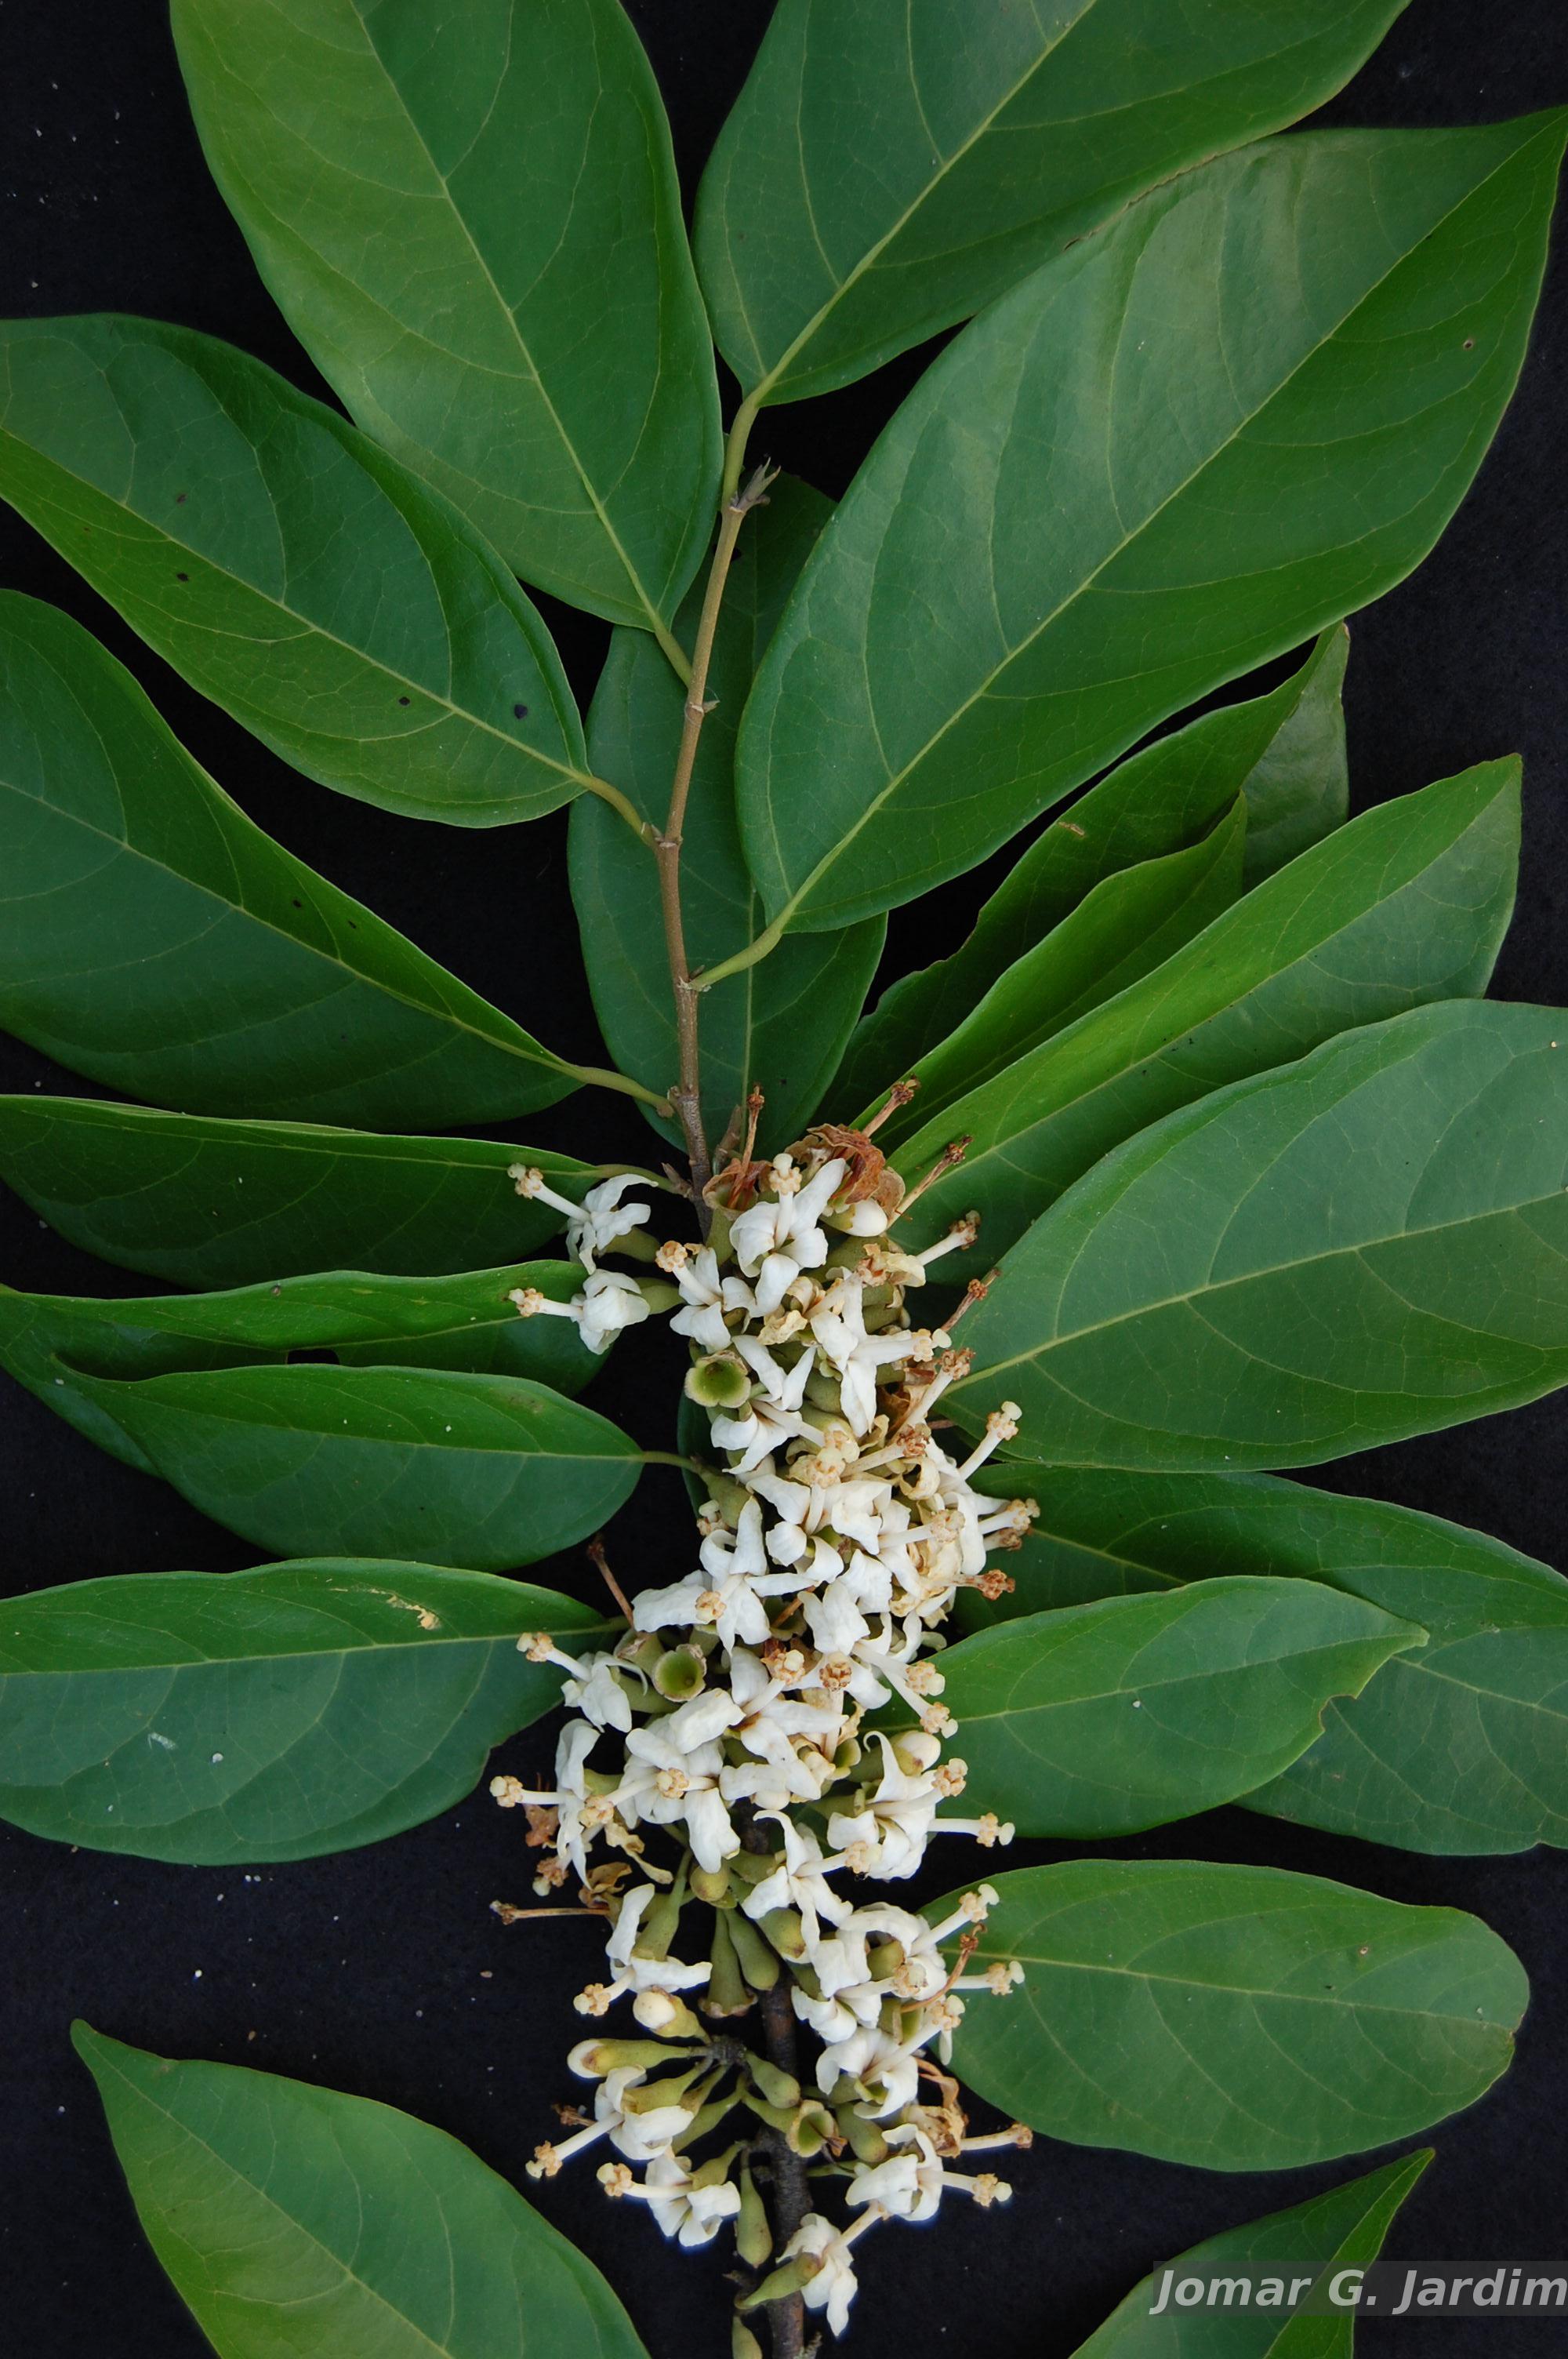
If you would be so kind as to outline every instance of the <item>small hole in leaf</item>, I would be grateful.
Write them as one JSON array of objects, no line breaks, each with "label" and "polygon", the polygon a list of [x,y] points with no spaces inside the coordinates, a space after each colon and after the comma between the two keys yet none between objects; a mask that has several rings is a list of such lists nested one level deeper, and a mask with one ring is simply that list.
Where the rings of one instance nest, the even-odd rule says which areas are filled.
[{"label": "small hole in leaf", "polygon": [[176,578],[178,582],[189,582],[189,577],[187,571],[177,571]]},{"label": "small hole in leaf", "polygon": [[398,701],[400,705],[406,707],[409,705],[410,700],[408,696],[403,695],[398,698]]},{"label": "small hole in leaf", "polygon": [[292,906],[297,908],[303,908],[303,903],[300,898],[295,897],[292,901]]},{"label": "small hole in leaf", "polygon": [[176,505],[184,504],[188,495],[186,492],[183,491],[176,495]]},{"label": "small hole in leaf", "polygon": [[515,717],[519,719],[527,718],[529,708],[525,703],[514,703],[513,710]]},{"label": "small hole in leaf", "polygon": [[1467,337],[1464,342],[1464,350],[1470,351],[1475,348],[1475,339],[1472,337]]}]

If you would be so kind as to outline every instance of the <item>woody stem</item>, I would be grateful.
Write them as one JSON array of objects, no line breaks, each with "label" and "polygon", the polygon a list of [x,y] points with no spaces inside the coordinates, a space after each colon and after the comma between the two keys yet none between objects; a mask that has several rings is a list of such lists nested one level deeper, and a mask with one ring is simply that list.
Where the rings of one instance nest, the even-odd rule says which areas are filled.
[{"label": "woody stem", "polygon": [[698,1034],[699,993],[687,960],[680,888],[680,857],[687,809],[703,723],[710,707],[706,694],[716,632],[730,569],[741,527],[750,509],[764,502],[771,472],[759,468],[743,487],[729,488],[720,514],[718,536],[697,631],[667,816],[662,832],[654,838],[666,951],[676,1017],[680,1079],[670,1099],[681,1121],[694,1187],[699,1202],[712,1167],[701,1110]]}]

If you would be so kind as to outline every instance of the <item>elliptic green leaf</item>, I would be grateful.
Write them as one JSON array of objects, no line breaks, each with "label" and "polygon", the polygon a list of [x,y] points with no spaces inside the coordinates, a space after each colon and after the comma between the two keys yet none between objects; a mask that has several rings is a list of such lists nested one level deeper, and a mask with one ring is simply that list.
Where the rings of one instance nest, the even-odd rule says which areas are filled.
[{"label": "elliptic green leaf", "polygon": [[1423,1643],[1424,1632],[1345,1593],[1312,1582],[1243,1578],[1150,1596],[1126,1596],[1015,1619],[965,1639],[943,1656],[944,1701],[957,1719],[968,1778],[966,1807],[1012,1821],[1023,1835],[1115,1836],[1207,1810],[1248,1793],[1292,1763],[1315,1739],[1331,1697],[1357,1694],[1390,1657]]},{"label": "elliptic green leaf", "polygon": [[975,1424],[1005,1393],[1022,1405],[1030,1451],[1059,1463],[1219,1471],[1309,1464],[1528,1401],[1568,1380],[1568,1024],[1554,1012],[1468,1001],[1426,1009],[1334,1040],[1297,1064],[1238,1084],[1168,1118],[1108,1157],[1006,1255],[998,1282],[964,1327],[978,1364],[944,1397],[960,1424]]},{"label": "elliptic green leaf", "polygon": [[598,1413],[525,1380],[475,1373],[304,1364],[169,1375],[127,1382],[77,1375],[77,1387],[138,1447],[154,1469],[201,1511],[261,1546],[291,1556],[327,1553],[440,1562],[492,1571],[536,1560],[570,1545],[607,1520],[633,1489],[643,1461],[635,1443]]},{"label": "elliptic green leaf", "polygon": [[1160,968],[949,1106],[898,1150],[897,1163],[908,1177],[924,1169],[955,1134],[970,1137],[967,1159],[920,1203],[922,1233],[935,1236],[955,1215],[976,1204],[985,1215],[979,1251],[965,1266],[988,1267],[1044,1206],[1128,1136],[1220,1086],[1279,1065],[1336,1035],[1433,1001],[1484,990],[1512,910],[1519,857],[1519,765],[1498,761],[1369,810],[1257,887]]},{"label": "elliptic green leaf", "polygon": [[1245,801],[1238,797],[1228,816],[1201,842],[1108,875],[1049,934],[1007,969],[955,1031],[917,1060],[918,1098],[888,1116],[878,1142],[889,1150],[1044,1044],[1055,1040],[1073,1023],[1155,970],[1201,933],[1241,895],[1247,819]]},{"label": "elliptic green leaf", "polygon": [[668,620],[699,559],[719,488],[719,414],[711,347],[685,234],[667,123],[647,60],[617,0],[471,0],[445,17],[411,0],[316,0],[306,10],[259,0],[174,0],[173,26],[199,133],[219,186],[290,324],[358,423],[455,501],[525,578],[589,611],[646,627]]},{"label": "elliptic green leaf", "polygon": [[981,2096],[1054,2137],[1218,2169],[1271,2169],[1324,2161],[1405,2136],[1476,2101],[1505,2068],[1529,1994],[1523,1971],[1508,1947],[1479,1920],[1454,1910],[1404,1906],[1327,1880],[1276,1870],[1202,1862],[1074,1860],[995,1876],[1000,1898],[981,1936],[975,1965],[1016,1957],[1026,1979],[1004,1999],[973,1998],[954,2038],[954,2071]]},{"label": "elliptic green leaf", "polygon": [[1258,882],[1260,839],[1284,861],[1341,823],[1346,816],[1344,722],[1339,697],[1349,638],[1342,625],[1320,638],[1304,666],[1272,693],[1206,714],[1126,761],[1038,834],[984,906],[968,940],[954,954],[895,981],[857,1027],[833,1087],[836,1103],[867,1105],[959,1025],[1006,970],[1071,914],[1095,886],[1119,873],[1182,849],[1210,832],[1239,793],[1247,799],[1247,882]]},{"label": "elliptic green leaf", "polygon": [[[806,484],[781,476],[743,527],[721,610],[707,693],[719,701],[703,725],[682,834],[683,916],[691,965],[712,965],[750,943],[763,923],[761,902],[746,869],[734,814],[733,749],[741,712],[787,593],[831,508]],[[796,1136],[815,1109],[871,983],[885,934],[885,920],[876,918],[836,934],[789,939],[770,958],[703,995],[700,1015],[705,1120],[715,1140],[754,1083],[765,1091],[764,1144],[779,1147]],[[570,830],[571,882],[588,972],[601,1029],[619,1068],[663,1093],[680,1071],[674,1010],[663,945],[658,879],[653,853],[601,799],[581,797]],[[600,774],[622,790],[643,818],[664,829],[683,723],[685,692],[662,655],[643,632],[616,633],[588,716],[591,762]],[[676,625],[689,643],[701,597],[694,591]],[[679,1141],[678,1123],[654,1118],[661,1136]]]},{"label": "elliptic green leaf", "polygon": [[1307,135],[1252,149],[1176,179],[1007,294],[939,358],[886,429],[808,562],[762,666],[738,745],[739,806],[747,856],[776,927],[835,928],[902,903],[972,864],[1171,712],[1377,596],[1425,556],[1478,465],[1517,376],[1539,284],[1565,116],[1473,130]]},{"label": "elliptic green leaf", "polygon": [[631,2322],[599,2271],[505,2183],[453,2138],[392,2108],[281,2077],[207,2062],[173,2062],[121,2044],[78,2022],[72,2038],[97,2084],[142,2225],[158,2258],[222,2359],[646,2359]]},{"label": "elliptic green leaf", "polygon": [[312,779],[385,809],[473,827],[525,820],[558,807],[589,786],[579,720],[548,631],[494,552],[439,499],[338,416],[239,351],[184,329],[108,315],[0,326],[0,491],[183,677]]},{"label": "elliptic green leaf", "polygon": [[492,1747],[559,1702],[560,1669],[530,1663],[515,1643],[523,1632],[546,1630],[564,1649],[602,1640],[608,1628],[581,1603],[513,1581],[421,1565],[323,1559],[228,1574],[143,1574],[87,1581],[11,1599],[0,1612],[0,1814],[38,1835],[179,1864],[255,1864],[316,1856],[379,1841],[434,1816],[471,1791]]},{"label": "elliptic green leaf", "polygon": [[1249,1807],[1318,1827],[1422,1852],[1469,1854],[1521,1851],[1539,1842],[1568,1844],[1568,1581],[1491,1538],[1411,1510],[1258,1475],[1154,1475],[1115,1470],[1070,1470],[1009,1463],[998,1482],[1036,1496],[1042,1513],[1010,1566],[1017,1587],[994,1607],[966,1593],[959,1604],[965,1622],[1237,1574],[1293,1576],[1348,1592],[1428,1630],[1428,1647],[1393,1658],[1357,1698],[1330,1704],[1323,1736],[1278,1780],[1248,1797]]},{"label": "elliptic green leaf", "polygon": [[[1297,2304],[1310,2299],[1310,2288],[1338,2271],[1364,2269],[1377,2259],[1392,2219],[1433,2158],[1427,2148],[1291,2208],[1207,2239],[1147,2277],[1076,2353],[1074,2359],[1354,2359],[1355,2310],[1347,2308],[1330,2317],[1301,2315]],[[1172,2286],[1195,2277],[1207,2287],[1238,2277],[1252,2279],[1261,2299],[1245,2310],[1210,2306],[1184,2310],[1172,2303]]]},{"label": "elliptic green leaf", "polygon": [[518,1198],[506,1172],[514,1161],[540,1168],[554,1191],[576,1198],[600,1173],[566,1156],[483,1140],[387,1136],[294,1124],[227,1121],[95,1101],[29,1094],[0,1097],[0,1178],[69,1241],[112,1262],[186,1286],[217,1286],[280,1278],[346,1265],[407,1277],[447,1274],[539,1246],[563,1225],[563,1216],[542,1200]]},{"label": "elliptic green leaf", "polygon": [[759,401],[790,400],[840,386],[977,310],[1158,180],[1307,114],[1351,76],[1398,15],[1404,0],[1285,0],[1264,9],[1171,10],[1163,0],[1069,0],[1069,5],[955,11],[947,0],[780,0],[751,75],[718,141],[698,197],[697,255],[718,340],[734,371]]},{"label": "elliptic green leaf", "polygon": [[556,1301],[568,1301],[583,1282],[580,1264],[553,1259],[438,1278],[395,1277],[353,1271],[295,1277],[220,1293],[103,1300],[22,1293],[0,1286],[0,1365],[101,1446],[149,1472],[149,1461],[78,1380],[79,1374],[122,1378],[287,1361],[295,1353],[325,1352],[347,1365],[438,1366],[525,1377],[562,1392],[579,1392],[600,1365],[573,1321],[546,1315],[522,1320],[509,1294],[531,1287]]},{"label": "elliptic green leaf", "polygon": [[558,1100],[583,1077],[368,910],[311,871],[254,825],[173,738],[129,673],[69,616],[16,594],[0,592],[0,821],[5,855],[0,894],[0,1023],[61,1061],[114,1087],[205,1112],[248,1112],[438,1126],[477,1117],[509,1118]]}]

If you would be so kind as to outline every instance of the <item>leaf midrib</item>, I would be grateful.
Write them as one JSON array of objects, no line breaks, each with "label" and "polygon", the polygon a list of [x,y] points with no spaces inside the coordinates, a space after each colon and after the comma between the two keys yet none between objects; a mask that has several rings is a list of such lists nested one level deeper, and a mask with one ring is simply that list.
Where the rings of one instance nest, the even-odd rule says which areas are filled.
[{"label": "leaf midrib", "polygon": [[[100,2063],[114,2072],[135,2100],[163,2119],[202,2151],[240,2187],[283,2222],[298,2236],[330,2261],[347,2283],[355,2286],[392,2319],[414,2333],[436,2359],[467,2359],[451,2342],[436,2342],[403,2310],[396,2306],[299,2218],[171,2109],[160,2104],[127,2074],[110,2055],[101,2055]],[[269,2311],[277,2311],[284,2305],[270,2298],[263,2305]],[[356,2177],[354,2183],[357,2198],[364,2192]]]},{"label": "leaf midrib", "polygon": [[[1065,1973],[1097,1974],[1219,1997],[1273,2002],[1281,2006],[1313,2006],[1419,2022],[1449,2025],[1473,2034],[1477,2025],[1475,2016],[1444,2014],[1432,2008],[1360,1998],[1345,1993],[1300,1991],[1205,1981],[1167,1973],[1073,1957],[1064,1958],[1035,1954],[1016,1944],[1009,1949],[992,1952],[982,1947],[979,1957],[1011,1958]],[[1497,2018],[1483,2016],[1480,2028],[1512,2038],[1512,2026]],[[1175,1929],[1178,1933],[1213,1930],[1201,1924]]]},{"label": "leaf midrib", "polygon": [[371,38],[359,0],[349,0],[350,9],[363,37],[365,49],[397,106],[478,266],[502,315],[506,321],[525,368],[551,425],[638,603],[656,633],[664,631],[663,618],[649,594],[549,394],[515,314],[507,304],[486,257],[436,160],[399,85],[394,79]]},{"label": "leaf midrib", "polygon": [[[883,234],[863,254],[802,328],[780,357],[748,393],[748,400],[762,406],[768,393],[851,289],[876,266],[888,246],[899,236],[1021,92],[1098,5],[1098,0],[1082,0],[1077,12],[1037,54],[1022,74],[1004,92],[950,154],[940,158],[938,168]],[[924,103],[911,70],[911,88],[925,120]],[[802,190],[810,214],[809,185],[803,170]],[[803,46],[801,61],[803,82],[806,52]],[[825,263],[828,257],[816,238]]]},{"label": "leaf midrib", "polygon": [[[447,1006],[434,1006],[373,973],[351,964],[338,949],[324,950],[240,900],[225,898],[220,890],[189,875],[153,853],[128,835],[121,836],[50,799],[47,794],[33,794],[9,778],[0,778],[0,788],[19,796],[106,845],[115,857],[128,857],[168,877],[222,910],[237,916],[269,935],[340,973],[349,982],[382,994],[389,1000],[435,1023],[450,1025],[453,1029],[522,1062],[541,1065],[547,1071],[568,1073],[573,1071],[539,1044],[524,1046],[484,1030]],[[246,835],[253,833],[293,866],[293,856],[264,835],[232,800],[176,743],[175,750],[187,764],[200,786],[221,803],[223,817],[236,820]],[[394,940],[419,961],[427,957],[414,944],[396,935]],[[302,871],[303,880],[314,891],[325,882],[308,871]],[[385,922],[357,904],[378,929]],[[512,1023],[500,1009],[494,1011],[504,1026]],[[121,781],[116,771],[114,783],[119,793]],[[374,1137],[378,1134],[363,1132],[357,1136]],[[254,853],[254,844],[245,844],[244,851]],[[122,814],[130,818],[122,800]],[[335,894],[337,888],[327,886],[329,894]],[[467,993],[468,987],[458,984],[459,989]],[[234,862],[238,880],[239,861]]]},{"label": "leaf midrib", "polygon": [[[833,869],[888,801],[974,708],[988,698],[997,680],[1096,584],[1101,574],[1154,526],[1171,504],[1187,495],[1228,449],[1260,419],[1322,350],[1341,335],[1379,292],[1409,262],[1413,245],[1401,251],[1332,327],[1297,357],[1259,407],[1238,419],[1228,434],[1205,455],[1200,464],[1178,484],[1077,582],[1058,603],[1008,650],[925,743],[882,787],[781,907],[772,924],[784,931],[820,880]],[[1536,140],[1547,136],[1546,125],[1515,147],[1422,232],[1422,243],[1427,242],[1477,198],[1497,176],[1518,161]],[[774,824],[774,856],[784,864]]]},{"label": "leaf midrib", "polygon": [[[297,635],[319,637],[389,681],[415,690],[427,702],[475,732],[493,738],[515,756],[535,762],[586,790],[594,790],[601,784],[590,774],[536,748],[435,690],[411,674],[398,671],[365,648],[358,647],[190,543],[177,538],[154,519],[10,429],[0,426],[0,440],[4,439],[113,512],[131,518],[164,543],[297,626]],[[241,635],[203,624],[193,625],[210,637],[243,638]],[[150,594],[140,601],[162,614]],[[528,657],[546,678],[531,646]],[[552,693],[552,712],[559,718]],[[517,618],[508,611],[509,619],[515,625]],[[421,555],[430,561],[421,542]]]},{"label": "leaf midrib", "polygon": [[[1493,1221],[1519,1219],[1536,1207],[1561,1201],[1562,1189],[1422,1227],[1407,1228],[1270,1265],[1227,1279],[1203,1283],[1052,1337],[1033,1347],[991,1362],[950,1387],[955,1393],[994,1377],[1011,1368],[1038,1361],[1047,1353],[1171,1309],[1188,1307],[1240,1288],[1266,1283],[1297,1271],[1361,1256],[1410,1240],[1450,1235],[1474,1224]],[[1454,1327],[1462,1323],[1450,1313],[1432,1311],[1422,1314]],[[1521,1344],[1519,1348],[1550,1357],[1547,1346]],[[1232,1343],[1250,1359],[1258,1356],[1247,1345]]]}]

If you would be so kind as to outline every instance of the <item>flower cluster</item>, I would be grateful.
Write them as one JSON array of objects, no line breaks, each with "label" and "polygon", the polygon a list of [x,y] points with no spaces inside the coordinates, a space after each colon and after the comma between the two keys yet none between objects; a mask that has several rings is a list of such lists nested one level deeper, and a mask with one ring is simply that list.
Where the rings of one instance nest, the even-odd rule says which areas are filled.
[{"label": "flower cluster", "polygon": [[[914,1326],[905,1301],[944,1256],[975,1241],[973,1215],[918,1255],[896,1243],[892,1225],[913,1198],[872,1144],[867,1131],[824,1128],[769,1163],[742,1153],[708,1184],[707,1242],[661,1245],[642,1278],[601,1268],[606,1253],[648,1254],[649,1204],[624,1202],[628,1181],[610,1180],[568,1211],[569,1245],[589,1275],[571,1305],[519,1293],[519,1311],[574,1316],[591,1346],[663,1307],[692,1354],[686,1391],[710,1420],[696,1571],[671,1585],[630,1595],[627,1634],[611,1651],[573,1658],[542,1633],[520,1642],[535,1660],[558,1663],[570,1712],[548,1792],[498,1777],[495,1799],[527,1811],[542,1896],[570,1883],[611,1921],[607,1976],[575,2002],[591,2018],[625,1997],[643,2037],[588,2038],[571,2052],[571,2069],[596,2082],[591,2116],[568,2108],[571,2135],[537,2149],[535,2176],[597,2145],[613,2150],[598,2175],[610,2195],[643,2201],[666,2235],[706,2245],[727,2221],[758,2280],[743,2309],[796,2290],[840,2332],[855,2287],[853,2244],[875,2222],[928,2220],[953,2190],[989,2204],[1010,2195],[1000,2179],[957,2167],[979,2148],[1029,2142],[1023,2127],[972,2137],[944,2063],[969,1995],[1004,1995],[1022,1972],[1011,1961],[968,1971],[995,1889],[982,1884],[940,1922],[856,1889],[910,1878],[937,1835],[1005,1845],[1011,1827],[954,1810],[966,1765],[943,1750],[956,1727],[942,1700],[941,1625],[961,1587],[997,1595],[1010,1584],[989,1560],[1022,1538],[1034,1503],[983,1495],[973,1478],[1017,1423],[1006,1403],[966,1455],[945,1447],[937,1404],[968,1360],[946,1330]],[[770,2177],[769,2152],[821,2182],[839,2181],[850,2225],[809,2209],[776,2247],[752,2173]],[[756,2006],[785,2034],[763,2057],[715,2027]],[[695,1900],[712,1911],[705,1956],[677,1958],[684,1908]],[[805,2087],[788,2052],[795,2026],[816,2035],[814,2088]],[[553,1198],[537,1171],[517,1169],[519,1190]],[[665,1863],[649,1852],[651,1832],[674,1839]]]}]

